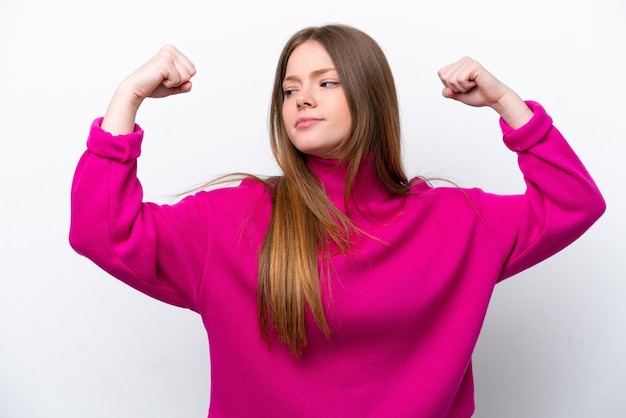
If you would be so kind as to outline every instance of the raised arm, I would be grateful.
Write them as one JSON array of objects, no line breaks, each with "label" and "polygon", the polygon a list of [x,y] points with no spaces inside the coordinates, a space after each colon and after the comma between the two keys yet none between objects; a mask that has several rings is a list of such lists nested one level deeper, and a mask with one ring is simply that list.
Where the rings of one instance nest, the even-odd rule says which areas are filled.
[{"label": "raised arm", "polygon": [[[193,64],[173,46],[166,46],[119,85],[103,118],[93,121],[87,142],[87,149],[81,157],[76,168],[71,191],[71,220],[69,238],[72,247],[114,276],[143,292],[171,304],[192,308],[195,304],[195,295],[206,252],[206,211],[197,204],[190,204],[188,200],[174,205],[158,205],[143,201],[142,186],[137,177],[137,159],[140,153],[143,131],[135,123],[136,114],[143,100],[148,97],[162,97],[191,91],[190,78],[196,73]],[[175,262],[184,256],[187,263]],[[191,230],[198,232],[193,234],[185,233]]]},{"label": "raised arm", "polygon": [[477,62],[466,57],[438,71],[443,85],[443,96],[473,106],[489,106],[499,114],[505,144],[518,155],[518,162],[527,187],[523,195],[500,196],[483,193],[479,205],[499,248],[504,263],[500,279],[513,275],[537,263],[559,251],[574,241],[601,216],[605,209],[605,202],[593,179],[560,132],[553,126],[552,119],[538,103],[522,100],[515,92],[498,80]]}]

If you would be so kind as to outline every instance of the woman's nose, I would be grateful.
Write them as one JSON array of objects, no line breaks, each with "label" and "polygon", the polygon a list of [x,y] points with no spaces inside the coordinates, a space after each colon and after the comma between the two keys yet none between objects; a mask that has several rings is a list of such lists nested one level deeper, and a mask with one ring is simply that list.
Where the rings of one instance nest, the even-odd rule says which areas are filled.
[{"label": "woman's nose", "polygon": [[315,107],[315,103],[314,99],[310,93],[301,90],[298,95],[296,102],[298,109],[301,109],[309,107]]}]

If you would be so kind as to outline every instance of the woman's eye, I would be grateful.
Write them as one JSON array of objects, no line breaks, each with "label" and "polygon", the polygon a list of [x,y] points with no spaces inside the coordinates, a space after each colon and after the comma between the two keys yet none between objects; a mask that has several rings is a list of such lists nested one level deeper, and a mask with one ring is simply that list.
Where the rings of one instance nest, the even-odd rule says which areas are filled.
[{"label": "woman's eye", "polygon": [[295,91],[295,89],[284,89],[283,92],[284,97],[288,97],[292,95]]},{"label": "woman's eye", "polygon": [[336,87],[341,83],[337,81],[325,81],[321,83],[321,87],[331,88]]}]

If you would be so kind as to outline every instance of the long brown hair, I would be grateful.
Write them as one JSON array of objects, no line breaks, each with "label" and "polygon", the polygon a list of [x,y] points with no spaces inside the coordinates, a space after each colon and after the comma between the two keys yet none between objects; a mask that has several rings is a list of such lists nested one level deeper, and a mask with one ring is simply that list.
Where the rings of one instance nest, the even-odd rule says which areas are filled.
[{"label": "long brown hair", "polygon": [[349,219],[332,204],[318,181],[306,164],[306,156],[294,147],[285,130],[282,112],[284,98],[282,85],[288,60],[295,48],[307,41],[318,41],[326,50],[334,63],[344,90],[352,119],[351,134],[338,146],[344,156],[340,163],[347,166],[344,201],[350,201],[353,184],[363,156],[371,154],[375,165],[378,181],[389,192],[400,196],[409,193],[409,183],[402,166],[399,109],[394,80],[387,59],[379,46],[369,35],[349,26],[335,24],[302,29],[293,35],[283,48],[276,70],[269,117],[271,148],[283,174],[269,180],[273,188],[273,210],[269,229],[260,251],[258,287],[258,309],[261,331],[269,343],[271,332],[276,331],[280,341],[286,344],[295,356],[300,356],[307,343],[305,325],[306,309],[310,311],[318,327],[328,337],[331,331],[327,322],[321,295],[322,277],[319,267],[321,262],[329,259],[329,244],[334,243],[344,254],[350,251],[351,236],[359,232]]}]

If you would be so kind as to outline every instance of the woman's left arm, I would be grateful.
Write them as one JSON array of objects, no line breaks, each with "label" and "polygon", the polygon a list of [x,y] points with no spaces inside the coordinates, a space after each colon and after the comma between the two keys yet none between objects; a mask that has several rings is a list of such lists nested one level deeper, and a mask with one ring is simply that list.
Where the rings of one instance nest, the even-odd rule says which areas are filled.
[{"label": "woman's left arm", "polygon": [[523,195],[500,196],[484,193],[481,198],[480,205],[484,217],[501,251],[504,264],[500,279],[511,276],[541,261],[566,247],[586,231],[605,212],[606,204],[597,186],[583,164],[564,138],[542,106],[535,102],[524,101],[512,90],[498,80],[474,60],[465,57],[455,63],[441,69],[439,75],[444,86],[443,95],[471,106],[490,106],[501,116],[500,122],[504,141],[508,148],[517,153],[519,166],[523,174],[527,188]]}]

